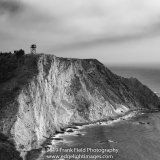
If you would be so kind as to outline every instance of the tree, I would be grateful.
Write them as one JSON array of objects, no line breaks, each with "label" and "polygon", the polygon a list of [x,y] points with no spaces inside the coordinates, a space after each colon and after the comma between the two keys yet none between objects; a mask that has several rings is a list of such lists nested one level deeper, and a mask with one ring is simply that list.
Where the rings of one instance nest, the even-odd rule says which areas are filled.
[{"label": "tree", "polygon": [[25,53],[25,51],[21,49],[19,50],[15,50],[14,52],[18,61],[18,69],[19,67],[20,62],[19,64],[19,62],[21,58]]},{"label": "tree", "polygon": [[25,51],[21,49],[19,50],[14,51],[15,54],[17,58],[18,58],[24,55],[25,53]]}]

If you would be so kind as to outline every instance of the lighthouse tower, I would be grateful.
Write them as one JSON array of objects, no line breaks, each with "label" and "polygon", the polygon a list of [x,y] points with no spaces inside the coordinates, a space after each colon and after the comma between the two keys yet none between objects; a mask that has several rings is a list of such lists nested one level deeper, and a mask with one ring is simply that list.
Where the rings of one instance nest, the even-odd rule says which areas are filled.
[{"label": "lighthouse tower", "polygon": [[36,44],[32,44],[30,48],[31,50],[31,54],[36,54]]}]

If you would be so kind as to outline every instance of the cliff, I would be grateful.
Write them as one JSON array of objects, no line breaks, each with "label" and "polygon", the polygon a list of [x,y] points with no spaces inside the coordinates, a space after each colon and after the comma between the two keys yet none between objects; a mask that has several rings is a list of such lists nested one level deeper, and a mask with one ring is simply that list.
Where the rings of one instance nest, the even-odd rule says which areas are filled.
[{"label": "cliff", "polygon": [[[13,70],[11,75],[7,80],[0,83],[0,132],[6,135],[13,140],[17,149],[21,152],[30,150],[34,148],[38,148],[44,138],[50,136],[56,131],[73,122],[88,122],[116,116],[124,113],[130,110],[144,108],[150,109],[159,107],[160,102],[157,96],[149,89],[136,79],[132,78],[128,79],[115,75],[101,63],[94,59],[76,59],[62,58],[51,55],[40,54],[42,55],[26,55],[19,67]],[[4,76],[8,77],[8,73]]]}]

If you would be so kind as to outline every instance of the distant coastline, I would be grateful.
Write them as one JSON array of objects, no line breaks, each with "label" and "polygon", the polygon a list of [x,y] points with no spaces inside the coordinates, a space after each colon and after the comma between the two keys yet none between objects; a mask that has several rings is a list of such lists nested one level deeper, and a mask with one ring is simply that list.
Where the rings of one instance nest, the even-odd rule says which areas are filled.
[{"label": "distant coastline", "polygon": [[147,66],[122,66],[124,65],[120,66],[108,66],[106,65],[112,72],[120,76],[127,78],[133,77],[138,79],[140,81],[145,85],[151,89],[159,98],[160,96],[160,68],[152,66],[153,67]]}]

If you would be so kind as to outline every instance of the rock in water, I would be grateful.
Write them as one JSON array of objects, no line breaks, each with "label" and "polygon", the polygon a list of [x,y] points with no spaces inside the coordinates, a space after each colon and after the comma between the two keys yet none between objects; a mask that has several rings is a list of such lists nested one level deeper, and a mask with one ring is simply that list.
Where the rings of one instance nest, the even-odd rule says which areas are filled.
[{"label": "rock in water", "polygon": [[159,107],[159,99],[153,92],[136,79],[132,78],[128,79],[115,75],[101,63],[95,59],[76,59],[62,58],[51,55],[40,54],[42,55],[25,55],[24,59],[24,63],[17,68],[12,68],[12,72],[8,72],[3,75],[3,80],[0,84],[0,131],[14,140],[16,147],[20,152],[38,148],[45,138],[43,137],[50,137],[56,130],[59,131],[66,126],[72,124],[72,122],[76,123],[96,121],[110,117],[118,116],[130,110],[144,108],[150,109]]}]

